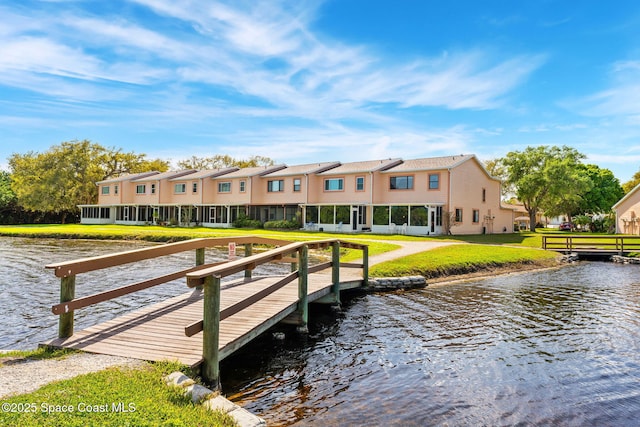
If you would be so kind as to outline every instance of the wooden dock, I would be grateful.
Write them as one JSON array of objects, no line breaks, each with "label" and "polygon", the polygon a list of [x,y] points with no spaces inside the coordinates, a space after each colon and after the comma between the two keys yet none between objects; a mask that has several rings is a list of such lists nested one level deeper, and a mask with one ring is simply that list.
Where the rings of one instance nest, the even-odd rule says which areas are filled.
[{"label": "wooden dock", "polygon": [[618,235],[611,235],[607,236],[599,235],[552,234],[542,236],[542,249],[559,252],[565,254],[575,254],[582,258],[605,258],[615,255],[626,255],[633,252],[640,252],[640,236]]},{"label": "wooden dock", "polygon": [[[201,239],[122,253],[50,265],[62,279],[61,302],[52,308],[53,313],[60,315],[59,337],[42,344],[53,347],[76,349],[96,353],[115,355],[154,361],[168,360],[180,362],[193,368],[201,367],[203,376],[215,385],[219,380],[219,362],[279,322],[286,321],[305,326],[307,321],[307,305],[312,302],[340,303],[339,291],[364,286],[367,276],[367,247],[337,240],[294,243],[275,241],[267,242],[280,247],[252,256],[252,244],[266,244],[266,239]],[[197,266],[169,275],[144,281],[89,297],[74,299],[75,275],[80,273],[178,252],[225,244],[230,240],[241,241],[245,246],[245,257],[233,261],[204,265],[203,252],[196,256]],[[171,280],[175,280],[176,276],[185,277],[185,285],[193,287],[193,291],[185,293],[79,331],[73,331],[73,312],[74,310]],[[287,276],[267,277],[251,277],[251,271],[256,265],[274,261],[294,262],[291,273]],[[316,248],[332,248],[332,261],[308,267],[306,252],[310,246]],[[361,264],[341,264],[339,260],[339,245],[362,249],[365,261]],[[245,277],[220,284],[220,278],[245,270]]]}]

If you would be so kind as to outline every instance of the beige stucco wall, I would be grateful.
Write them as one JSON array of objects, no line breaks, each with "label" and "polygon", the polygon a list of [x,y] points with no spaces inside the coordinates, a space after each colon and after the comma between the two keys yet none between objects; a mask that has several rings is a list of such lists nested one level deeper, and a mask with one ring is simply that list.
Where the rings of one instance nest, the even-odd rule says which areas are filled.
[{"label": "beige stucco wall", "polygon": [[[304,175],[295,175],[291,176],[272,176],[258,177],[254,180],[255,184],[253,188],[253,199],[252,204],[265,205],[301,204],[306,202],[306,196],[307,186]],[[283,186],[284,191],[280,192],[268,192],[268,182],[282,180],[284,185]],[[300,179],[300,191],[294,191],[294,179]]]},{"label": "beige stucco wall", "polygon": [[[371,198],[370,194],[370,177],[369,173],[354,173],[356,174],[324,175],[315,175],[309,176],[309,191],[308,204],[362,204],[370,202]],[[326,179],[343,179],[343,190],[333,191],[324,191]],[[364,177],[364,191],[356,191],[356,181],[357,177]]]},{"label": "beige stucco wall", "polygon": [[[492,233],[513,232],[513,215],[511,210],[502,208],[500,202],[500,182],[490,177],[474,158],[454,168],[451,172],[451,187],[455,190],[451,191],[450,200],[446,210],[454,213],[457,208],[462,210],[462,222],[451,228],[452,234],[471,234]],[[473,210],[479,210],[479,222],[473,222]]]},{"label": "beige stucco wall", "polygon": [[[256,177],[223,177],[212,179],[213,187],[207,191],[204,204],[229,205],[241,205],[250,203],[251,199],[252,186],[253,181]],[[227,193],[225,192],[218,192],[218,184],[227,182],[231,183],[231,191]],[[240,182],[245,181],[245,191],[241,192],[240,189]]]},{"label": "beige stucco wall", "polygon": [[615,208],[616,214],[616,233],[640,235],[640,191],[636,191],[628,195],[626,199],[622,200]]},{"label": "beige stucco wall", "polygon": [[[386,172],[374,174],[374,204],[420,204],[424,203],[441,204],[446,203],[447,199],[449,184],[448,170],[435,170],[431,171],[403,172]],[[405,190],[401,189],[390,190],[390,178],[398,176],[413,176],[414,182],[414,188]],[[439,189],[430,190],[428,187],[429,174],[435,174],[439,175]]]}]

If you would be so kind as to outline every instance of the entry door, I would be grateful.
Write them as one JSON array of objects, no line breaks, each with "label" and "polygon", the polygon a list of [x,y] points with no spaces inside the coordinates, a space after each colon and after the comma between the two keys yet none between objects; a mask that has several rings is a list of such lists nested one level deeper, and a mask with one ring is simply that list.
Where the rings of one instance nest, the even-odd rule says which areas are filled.
[{"label": "entry door", "polygon": [[123,219],[124,221],[128,221],[129,219],[129,207],[127,206],[128,207],[124,207],[123,215]]},{"label": "entry door", "polygon": [[352,229],[353,231],[357,231],[358,229],[358,225],[359,213],[358,208],[353,208],[352,211]]},{"label": "entry door", "polygon": [[431,233],[435,233],[435,212],[434,210],[430,210],[430,231]]}]

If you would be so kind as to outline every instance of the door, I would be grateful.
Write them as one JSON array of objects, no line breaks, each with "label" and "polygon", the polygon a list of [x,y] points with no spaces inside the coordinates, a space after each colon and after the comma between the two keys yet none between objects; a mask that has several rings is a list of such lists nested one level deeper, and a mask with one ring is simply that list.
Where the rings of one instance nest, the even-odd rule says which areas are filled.
[{"label": "door", "polygon": [[358,208],[353,208],[352,211],[352,230],[357,232],[359,224],[358,222],[359,216],[359,212]]},{"label": "door", "polygon": [[434,210],[430,210],[430,215],[429,219],[430,225],[430,233],[435,233],[435,212]]}]

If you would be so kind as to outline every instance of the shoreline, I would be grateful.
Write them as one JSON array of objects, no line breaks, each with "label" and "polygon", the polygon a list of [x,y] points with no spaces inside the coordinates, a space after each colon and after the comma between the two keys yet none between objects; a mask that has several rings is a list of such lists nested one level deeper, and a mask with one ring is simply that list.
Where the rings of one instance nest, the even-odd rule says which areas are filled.
[{"label": "shoreline", "polygon": [[446,276],[440,276],[431,278],[427,278],[427,287],[436,287],[457,284],[463,282],[481,280],[497,276],[517,275],[537,271],[554,270],[559,269],[572,264],[562,263],[556,260],[552,266],[550,262],[542,262],[526,264],[521,264],[510,266],[505,266],[490,268],[479,271],[458,274]]}]

